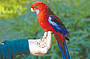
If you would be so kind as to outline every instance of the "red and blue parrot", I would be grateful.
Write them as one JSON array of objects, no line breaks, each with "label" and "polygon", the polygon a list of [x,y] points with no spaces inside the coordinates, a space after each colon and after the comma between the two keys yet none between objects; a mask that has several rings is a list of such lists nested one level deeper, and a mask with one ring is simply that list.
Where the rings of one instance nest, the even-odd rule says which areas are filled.
[{"label": "red and blue parrot", "polygon": [[31,7],[31,11],[35,11],[37,16],[38,21],[40,25],[44,30],[44,31],[48,32],[46,31],[52,31],[54,36],[55,36],[56,40],[57,40],[58,46],[62,54],[63,58],[64,59],[70,59],[69,53],[67,47],[65,40],[67,39],[68,41],[70,37],[69,33],[62,22],[60,20],[50,9],[45,3],[41,2],[36,2],[32,4]]}]

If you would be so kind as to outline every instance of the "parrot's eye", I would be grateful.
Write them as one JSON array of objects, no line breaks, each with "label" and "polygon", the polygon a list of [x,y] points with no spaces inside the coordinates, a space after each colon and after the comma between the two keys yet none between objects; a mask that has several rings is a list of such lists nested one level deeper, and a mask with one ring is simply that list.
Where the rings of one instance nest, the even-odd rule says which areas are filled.
[{"label": "parrot's eye", "polygon": [[37,6],[34,6],[34,8],[37,8]]}]

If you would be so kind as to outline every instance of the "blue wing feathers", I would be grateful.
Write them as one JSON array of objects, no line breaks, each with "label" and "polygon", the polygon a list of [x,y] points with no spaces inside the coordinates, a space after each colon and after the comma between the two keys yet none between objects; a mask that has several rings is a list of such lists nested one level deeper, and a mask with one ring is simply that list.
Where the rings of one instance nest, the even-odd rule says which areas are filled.
[{"label": "blue wing feathers", "polygon": [[56,20],[53,16],[50,16],[48,20],[51,25],[55,31],[60,33],[64,35],[66,35],[68,32],[66,28],[61,26]]},{"label": "blue wing feathers", "polygon": [[[62,34],[63,35],[69,34],[68,33],[67,29],[63,26],[64,25],[59,23],[61,22],[58,22],[56,18],[53,16],[49,16],[49,19],[48,20],[50,24],[56,32],[58,32]],[[57,40],[58,46],[62,54],[63,58],[64,59],[70,59],[69,53],[67,49],[67,46],[65,40],[64,41],[64,49],[63,51],[63,47],[60,46],[60,42],[59,44]],[[57,35],[56,34],[56,36],[57,36]],[[61,44],[62,44],[62,43],[61,42]],[[65,53],[64,54],[64,52],[65,52]]]}]

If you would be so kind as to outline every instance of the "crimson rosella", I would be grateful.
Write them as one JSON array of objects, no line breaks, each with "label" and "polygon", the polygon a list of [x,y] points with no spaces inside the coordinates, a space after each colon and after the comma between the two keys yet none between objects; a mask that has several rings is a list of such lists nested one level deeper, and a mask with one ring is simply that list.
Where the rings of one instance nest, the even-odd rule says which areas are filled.
[{"label": "crimson rosella", "polygon": [[69,40],[70,35],[69,34],[69,33],[63,24],[60,20],[49,8],[45,3],[41,2],[36,2],[32,4],[31,7],[31,11],[35,11],[37,15],[37,19],[38,19],[40,25],[44,30],[44,31],[48,32],[46,31],[52,31],[54,36],[55,36],[56,39],[60,50],[62,54],[63,58],[64,59],[70,59],[69,53],[66,45],[65,39]]}]

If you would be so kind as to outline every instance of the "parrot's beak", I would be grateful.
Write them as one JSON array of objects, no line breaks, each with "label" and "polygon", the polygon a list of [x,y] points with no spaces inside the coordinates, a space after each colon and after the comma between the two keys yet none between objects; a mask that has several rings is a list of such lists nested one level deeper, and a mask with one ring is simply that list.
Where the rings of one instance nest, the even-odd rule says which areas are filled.
[{"label": "parrot's beak", "polygon": [[33,8],[31,8],[31,11],[34,12]]}]

